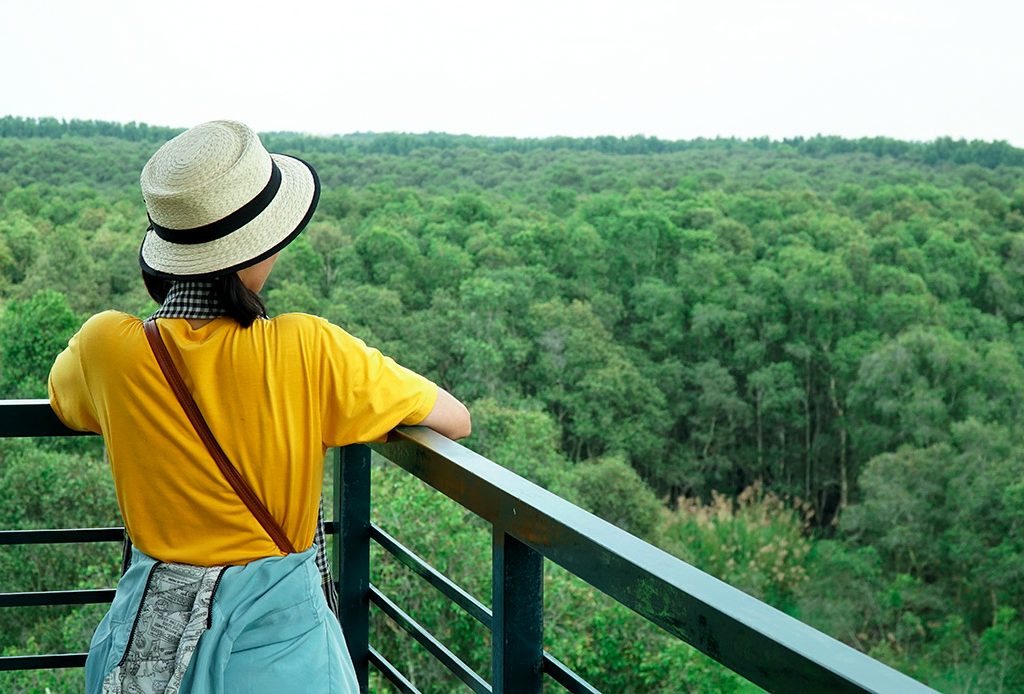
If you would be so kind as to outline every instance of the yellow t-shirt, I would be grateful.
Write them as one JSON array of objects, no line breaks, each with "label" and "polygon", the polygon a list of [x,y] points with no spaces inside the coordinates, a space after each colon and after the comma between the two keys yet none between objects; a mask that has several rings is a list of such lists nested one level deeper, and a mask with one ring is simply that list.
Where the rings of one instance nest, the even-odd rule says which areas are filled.
[{"label": "yellow t-shirt", "polygon": [[[398,424],[418,424],[429,414],[437,399],[437,386],[319,317],[291,313],[270,320],[258,320],[247,330],[225,316],[193,330],[185,319],[159,319],[158,326],[172,358],[210,428],[231,461],[300,551],[312,546],[326,447],[378,440]],[[224,478],[170,389],[147,342],[140,319],[111,310],[91,317],[57,358],[49,377],[50,402],[58,417],[71,428],[103,434],[121,511],[132,541],[142,551],[162,561],[206,565],[243,564],[262,557],[282,554]]]}]

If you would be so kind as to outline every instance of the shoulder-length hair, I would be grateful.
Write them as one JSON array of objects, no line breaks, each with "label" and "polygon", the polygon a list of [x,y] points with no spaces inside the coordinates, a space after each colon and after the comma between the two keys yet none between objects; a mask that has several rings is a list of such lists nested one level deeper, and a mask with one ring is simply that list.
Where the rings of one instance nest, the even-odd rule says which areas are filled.
[{"label": "shoulder-length hair", "polygon": [[[243,327],[249,327],[258,318],[266,316],[266,307],[262,297],[245,286],[236,273],[230,273],[223,276],[213,278],[213,293],[230,316]],[[144,283],[150,296],[159,304],[163,304],[174,281],[153,275],[143,270],[142,275]]]}]

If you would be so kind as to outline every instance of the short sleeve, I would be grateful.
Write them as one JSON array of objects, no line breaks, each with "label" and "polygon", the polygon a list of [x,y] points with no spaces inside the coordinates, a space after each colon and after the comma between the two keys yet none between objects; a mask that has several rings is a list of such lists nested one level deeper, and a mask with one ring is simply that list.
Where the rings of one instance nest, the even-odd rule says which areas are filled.
[{"label": "short sleeve", "polygon": [[89,391],[83,366],[82,350],[84,344],[83,335],[85,327],[72,337],[67,348],[57,357],[51,369],[48,380],[48,391],[51,407],[63,423],[74,430],[100,433],[100,427],[93,400]]},{"label": "short sleeve", "polygon": [[392,429],[401,424],[418,424],[432,411],[438,395],[438,387],[428,379],[402,366],[331,323],[324,321],[321,355],[321,380],[322,422],[325,446],[336,446],[380,440]]}]

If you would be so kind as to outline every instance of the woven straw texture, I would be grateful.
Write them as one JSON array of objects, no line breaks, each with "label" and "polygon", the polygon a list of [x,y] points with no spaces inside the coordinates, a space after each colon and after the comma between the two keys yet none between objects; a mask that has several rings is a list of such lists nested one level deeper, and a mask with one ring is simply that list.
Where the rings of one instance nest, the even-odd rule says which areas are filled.
[{"label": "woven straw texture", "polygon": [[216,222],[241,208],[263,190],[271,175],[271,158],[281,170],[281,187],[265,210],[249,223],[219,239],[199,244],[172,243],[162,239],[152,230],[148,231],[141,250],[141,260],[144,265],[160,274],[186,277],[211,274],[222,270],[235,269],[268,253],[292,235],[305,217],[314,201],[316,186],[313,173],[305,162],[283,155],[268,153],[254,132],[243,124],[230,121],[215,121],[194,127],[163,145],[144,167],[140,181],[148,212],[153,222],[168,229],[189,230]]}]

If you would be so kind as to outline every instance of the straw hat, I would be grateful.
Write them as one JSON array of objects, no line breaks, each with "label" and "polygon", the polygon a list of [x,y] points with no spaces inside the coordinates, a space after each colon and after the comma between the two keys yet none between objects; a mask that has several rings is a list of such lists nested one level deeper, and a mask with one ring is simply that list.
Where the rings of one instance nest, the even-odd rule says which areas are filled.
[{"label": "straw hat", "polygon": [[164,144],[146,164],[139,179],[150,222],[140,253],[140,264],[147,273],[170,279],[199,279],[228,274],[263,260],[282,249],[301,232],[310,219],[318,201],[319,183],[313,167],[296,158],[267,152],[254,131],[239,122],[215,121],[194,127]]}]

